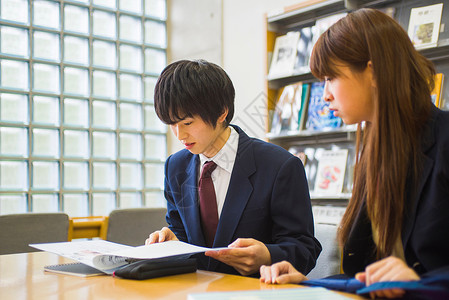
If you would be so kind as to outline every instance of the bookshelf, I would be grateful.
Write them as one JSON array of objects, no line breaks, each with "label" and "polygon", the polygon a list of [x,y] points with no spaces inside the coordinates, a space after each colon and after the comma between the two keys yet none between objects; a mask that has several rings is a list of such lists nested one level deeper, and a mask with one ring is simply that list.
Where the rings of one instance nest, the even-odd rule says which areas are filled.
[{"label": "bookshelf", "polygon": [[268,110],[267,133],[266,137],[270,142],[280,145],[294,154],[313,149],[321,151],[338,148],[344,148],[349,149],[348,162],[346,169],[344,188],[341,193],[330,195],[319,195],[314,192],[314,182],[316,174],[317,162],[312,159],[305,163],[306,172],[308,177],[312,204],[325,205],[345,206],[351,196],[352,186],[352,176],[355,153],[356,126],[345,126],[330,130],[307,130],[291,131],[285,130],[278,133],[270,132],[272,115],[275,110],[280,108],[276,106],[277,97],[285,86],[299,82],[306,83],[318,82],[308,70],[297,72],[293,71],[288,75],[273,77],[269,73],[276,38],[293,31],[299,31],[304,28],[314,26],[317,20],[340,13],[349,12],[356,9],[366,7],[380,9],[390,12],[407,32],[410,19],[410,15],[412,8],[444,3],[441,20],[441,24],[437,46],[421,50],[421,53],[434,62],[438,73],[443,73],[445,78],[442,89],[440,104],[440,109],[449,110],[449,2],[442,0],[437,1],[431,0],[422,1],[414,0],[405,1],[401,0],[309,0],[287,7],[266,15],[266,82],[265,87],[268,100],[267,108]]}]

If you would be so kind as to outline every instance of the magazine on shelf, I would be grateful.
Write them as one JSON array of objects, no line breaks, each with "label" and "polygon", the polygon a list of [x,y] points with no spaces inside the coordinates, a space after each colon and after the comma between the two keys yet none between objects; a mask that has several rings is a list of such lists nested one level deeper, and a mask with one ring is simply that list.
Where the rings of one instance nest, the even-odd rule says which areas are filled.
[{"label": "magazine on shelf", "polygon": [[294,68],[294,74],[300,74],[310,72],[309,64],[309,60],[313,46],[312,39],[312,27],[305,27],[300,30],[299,40],[298,40],[296,56]]},{"label": "magazine on shelf", "polygon": [[295,96],[296,90],[299,84],[295,83],[296,84],[291,84],[284,87],[279,91],[279,94],[273,114],[271,125],[271,133],[275,134],[279,134],[283,131],[289,130],[293,115],[293,104]]},{"label": "magazine on shelf", "polygon": [[288,128],[286,128],[290,131],[298,131],[299,129],[299,117],[300,111],[303,105],[302,100],[302,86],[303,86],[301,82],[298,82],[295,86],[295,92],[292,100],[291,107],[291,117],[289,121]]},{"label": "magazine on shelf", "polygon": [[310,89],[310,85],[305,83],[300,82],[297,83],[294,97],[292,104],[292,117],[290,121],[290,125],[289,130],[294,132],[298,132],[304,128],[304,122],[307,111],[308,104],[308,100]]},{"label": "magazine on shelf", "polygon": [[342,121],[340,117],[335,117],[333,113],[329,108],[329,104],[324,100],[324,82],[315,82],[311,84],[311,87],[308,108],[307,120],[306,125],[306,129],[311,130],[326,130],[331,129],[338,128],[342,125]]},{"label": "magazine on shelf", "polygon": [[297,50],[296,50],[298,42],[299,36],[299,31],[293,31],[283,35],[277,37],[275,41],[274,50],[270,66],[268,77],[270,79],[287,76],[291,75],[293,73]]},{"label": "magazine on shelf", "polygon": [[346,170],[347,161],[348,155],[348,149],[340,149],[336,150],[327,150],[323,151],[318,159],[318,166],[315,180],[314,195],[330,195],[334,196],[342,193],[343,186]]},{"label": "magazine on shelf", "polygon": [[284,96],[289,93],[285,92],[284,93],[285,87],[283,87],[278,91],[276,99],[276,103],[273,112],[272,110],[271,125],[270,132],[273,134],[280,134],[282,127],[282,110],[281,108],[284,104],[280,102],[286,101],[285,100]]},{"label": "magazine on shelf", "polygon": [[170,241],[135,247],[111,242],[102,240],[89,240],[87,241],[65,242],[52,243],[32,244],[28,245],[34,248],[66,257],[101,271],[107,274],[111,274],[115,271],[129,264],[138,260],[149,260],[157,262],[186,258],[193,254],[213,250],[226,249],[224,248],[207,248],[193,245],[179,241]]},{"label": "magazine on shelf", "polygon": [[306,175],[309,190],[312,191],[314,186],[314,182],[316,173],[317,162],[315,158],[315,153],[324,150],[320,148],[317,152],[315,147],[311,146],[293,146],[288,149],[288,151],[299,158],[303,164]]},{"label": "magazine on shelf", "polygon": [[435,47],[437,46],[440,28],[442,12],[443,8],[443,3],[426,6],[413,8],[411,9],[410,18],[408,29],[408,34],[414,45],[416,49],[421,49]]},{"label": "magazine on shelf", "polygon": [[331,26],[339,20],[347,15],[346,11],[345,13],[341,13],[335,14],[318,19],[317,20],[315,24],[312,28],[312,32],[313,36],[312,41],[312,47],[316,42],[321,35],[322,34]]}]

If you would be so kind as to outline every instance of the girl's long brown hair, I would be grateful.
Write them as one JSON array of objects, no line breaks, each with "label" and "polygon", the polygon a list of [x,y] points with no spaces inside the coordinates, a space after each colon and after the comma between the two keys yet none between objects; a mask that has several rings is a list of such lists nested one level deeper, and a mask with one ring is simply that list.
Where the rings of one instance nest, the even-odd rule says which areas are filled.
[{"label": "girl's long brown hair", "polygon": [[391,255],[393,247],[401,232],[403,217],[407,177],[417,181],[420,167],[418,157],[420,149],[419,135],[430,114],[431,106],[430,94],[434,84],[433,79],[435,72],[433,64],[415,50],[407,34],[397,22],[382,12],[372,9],[361,9],[349,14],[328,29],[319,39],[314,47],[310,62],[312,73],[322,80],[325,76],[334,77],[339,75],[336,64],[345,64],[355,73],[363,71],[371,60],[373,67],[373,76],[376,86],[373,117],[371,122],[367,122],[362,134],[359,123],[357,138],[357,156],[354,177],[353,193],[341,222],[338,234],[340,243],[344,245],[348,238],[355,219],[363,202],[366,201],[368,218],[378,231],[377,258],[381,258]]}]

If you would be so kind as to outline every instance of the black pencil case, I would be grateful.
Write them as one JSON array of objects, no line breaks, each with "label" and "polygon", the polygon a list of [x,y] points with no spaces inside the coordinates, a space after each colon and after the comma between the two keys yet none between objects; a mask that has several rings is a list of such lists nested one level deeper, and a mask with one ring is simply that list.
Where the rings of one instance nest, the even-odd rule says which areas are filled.
[{"label": "black pencil case", "polygon": [[143,260],[132,263],[124,267],[119,269],[114,272],[114,276],[116,276],[127,279],[133,279],[140,280],[172,275],[196,272],[197,268],[196,258],[189,258],[187,259],[176,259],[167,261],[163,261]]}]

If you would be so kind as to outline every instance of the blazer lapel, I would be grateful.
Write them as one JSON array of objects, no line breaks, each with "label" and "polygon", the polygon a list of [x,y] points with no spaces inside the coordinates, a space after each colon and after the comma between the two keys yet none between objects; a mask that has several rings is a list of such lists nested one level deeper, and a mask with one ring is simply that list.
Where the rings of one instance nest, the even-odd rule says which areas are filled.
[{"label": "blazer lapel", "polygon": [[[232,239],[246,205],[253,191],[253,187],[249,178],[256,170],[251,140],[241,129],[234,125],[239,134],[239,144],[235,161],[224,205],[221,214],[213,246],[216,247],[225,247],[234,241]],[[213,259],[210,263],[210,270],[215,269],[219,262]]]},{"label": "blazer lapel", "polygon": [[365,199],[362,203],[356,218],[353,224],[347,241],[344,246],[343,253],[342,266],[345,274],[353,276],[365,266],[375,261],[375,246],[372,235],[371,223],[367,215]]},{"label": "blazer lapel", "polygon": [[178,206],[180,210],[181,218],[185,220],[187,224],[186,225],[187,235],[190,243],[196,245],[205,246],[205,242],[200,223],[200,217],[198,203],[198,192],[197,187],[198,169],[199,159],[198,155],[194,155],[185,171],[185,179],[181,185],[181,191],[182,199]]},{"label": "blazer lapel", "polygon": [[422,168],[418,182],[417,188],[407,196],[405,204],[405,208],[406,210],[404,215],[402,235],[403,248],[406,249],[409,238],[412,231],[415,220],[418,203],[422,193],[425,184],[429,175],[430,175],[434,165],[434,160],[429,157],[425,154],[435,143],[434,131],[436,115],[439,112],[434,108],[432,108],[432,114],[430,119],[426,125],[423,131],[421,148],[424,154],[421,156]]}]

